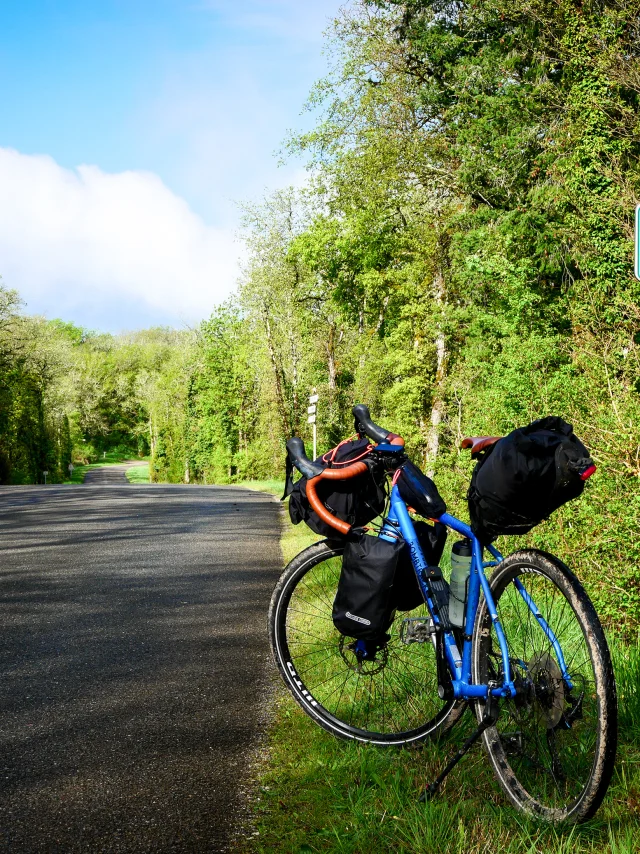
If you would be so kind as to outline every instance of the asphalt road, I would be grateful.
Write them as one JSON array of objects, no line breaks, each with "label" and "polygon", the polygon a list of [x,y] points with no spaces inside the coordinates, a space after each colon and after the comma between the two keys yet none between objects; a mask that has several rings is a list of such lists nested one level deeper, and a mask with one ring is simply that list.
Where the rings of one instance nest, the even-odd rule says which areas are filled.
[{"label": "asphalt road", "polygon": [[223,852],[242,808],[242,787],[263,734],[269,671],[265,623],[268,600],[280,568],[278,504],[268,496],[235,488],[159,486],[0,487],[0,852]]},{"label": "asphalt road", "polygon": [[144,465],[144,462],[134,461],[119,465],[111,465],[87,470],[83,480],[83,484],[98,485],[123,485],[129,482],[126,475],[127,470]]}]

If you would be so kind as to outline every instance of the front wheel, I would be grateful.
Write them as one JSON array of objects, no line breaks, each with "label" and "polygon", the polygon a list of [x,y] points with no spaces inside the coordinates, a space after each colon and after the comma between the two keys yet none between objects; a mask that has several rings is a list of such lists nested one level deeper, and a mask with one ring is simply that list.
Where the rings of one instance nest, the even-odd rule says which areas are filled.
[{"label": "front wheel", "polygon": [[[498,565],[489,583],[507,642],[511,672],[518,693],[515,698],[501,701],[498,722],[483,734],[484,744],[498,780],[516,808],[549,821],[581,822],[593,816],[604,797],[612,775],[617,739],[617,706],[615,682],[607,643],[595,610],[577,577],[559,559],[538,550],[516,551]],[[493,680],[502,683],[502,660],[494,626],[483,599],[478,610],[474,635],[473,658],[474,681],[481,683]],[[478,718],[482,715],[482,704],[478,704]],[[562,673],[562,657],[568,674]]]},{"label": "front wheel", "polygon": [[[424,605],[408,614],[397,614],[389,630],[390,640],[378,651],[373,661],[360,661],[354,651],[355,643],[338,632],[333,625],[332,610],[342,563],[343,545],[322,541],[306,549],[291,561],[276,585],[269,610],[269,634],[275,660],[286,685],[305,712],[321,726],[338,737],[389,746],[399,746],[423,741],[437,731],[449,728],[464,712],[464,704],[444,703],[438,698],[435,650],[427,632],[429,616]],[[426,642],[408,643],[407,624],[403,625],[407,616],[414,618],[412,637],[426,637]]]}]

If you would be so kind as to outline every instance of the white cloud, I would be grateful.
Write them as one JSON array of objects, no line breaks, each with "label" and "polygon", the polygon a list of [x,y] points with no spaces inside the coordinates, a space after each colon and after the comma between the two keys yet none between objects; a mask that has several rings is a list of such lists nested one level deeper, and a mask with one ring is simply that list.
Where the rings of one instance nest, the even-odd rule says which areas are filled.
[{"label": "white cloud", "polygon": [[[96,327],[116,329],[138,327],[155,322],[174,323],[195,321],[205,316],[233,290],[238,273],[237,259],[242,249],[229,229],[209,227],[153,173],[136,171],[108,174],[95,166],[80,166],[74,171],[61,168],[51,157],[24,155],[14,150],[0,148],[0,271],[5,285],[18,289],[31,312],[42,312]],[[138,316],[122,316],[132,311]]]},{"label": "white cloud", "polygon": [[327,62],[322,54],[323,34],[344,0],[243,0],[242,4],[223,0],[194,0],[200,15],[204,43],[196,50],[168,52],[145,100],[133,118],[140,162],[154,163],[172,187],[176,187],[207,220],[223,224],[236,218],[235,204],[260,198],[266,192],[298,181],[304,157],[287,159],[286,165],[279,165],[277,156],[290,134],[313,127],[317,117],[302,110],[314,83],[327,73]]},{"label": "white cloud", "polygon": [[225,21],[240,28],[258,30],[262,36],[266,33],[270,33],[284,40],[296,39],[307,44],[322,42],[323,33],[342,6],[347,6],[350,0],[292,0],[246,0],[241,4],[233,4],[226,0],[202,0],[200,8],[213,11]]}]

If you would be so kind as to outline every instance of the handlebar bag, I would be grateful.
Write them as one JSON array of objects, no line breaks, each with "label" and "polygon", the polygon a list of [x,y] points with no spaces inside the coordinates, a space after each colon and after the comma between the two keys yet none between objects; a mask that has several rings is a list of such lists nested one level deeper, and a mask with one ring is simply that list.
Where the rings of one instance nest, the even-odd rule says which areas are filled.
[{"label": "handlebar bag", "polygon": [[514,430],[485,451],[474,469],[467,496],[472,529],[480,541],[487,544],[501,535],[525,534],[565,503],[579,496],[585,487],[582,477],[593,464],[586,447],[574,434],[571,425],[557,417],[551,416],[534,421],[525,427]]},{"label": "handlebar bag", "polygon": [[334,625],[343,635],[362,640],[376,640],[384,636],[392,621],[395,606],[392,591],[398,560],[404,548],[404,542],[400,540],[389,541],[379,537],[363,534],[346,542],[341,572],[332,612]]},{"label": "handlebar bag", "polygon": [[[318,497],[332,514],[354,527],[366,525],[383,512],[386,501],[386,479],[384,470],[373,464],[370,455],[372,447],[367,438],[346,440],[317,459],[315,463],[324,467],[339,468],[360,460],[367,462],[368,472],[346,481],[320,482],[317,487]],[[289,496],[289,513],[292,523],[296,525],[303,521],[317,534],[335,540],[341,539],[342,535],[334,528],[322,521],[311,507],[306,494],[307,478],[303,477],[294,484],[288,476],[284,497]]]}]

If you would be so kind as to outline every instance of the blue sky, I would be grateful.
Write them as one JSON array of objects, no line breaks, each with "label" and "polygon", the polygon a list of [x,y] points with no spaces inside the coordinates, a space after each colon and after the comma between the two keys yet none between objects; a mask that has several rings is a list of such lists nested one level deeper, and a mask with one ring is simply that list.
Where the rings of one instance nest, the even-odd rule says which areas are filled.
[{"label": "blue sky", "polygon": [[233,237],[238,225],[237,201],[260,197],[264,191],[302,180],[300,162],[278,167],[275,154],[289,130],[307,126],[311,117],[299,115],[313,82],[326,72],[322,34],[342,5],[336,0],[153,0],[4,0],[0,5],[0,81],[3,110],[0,125],[0,272],[6,285],[18,288],[31,312],[64,317],[90,327],[115,330],[159,323],[195,322],[232,289],[237,273],[235,261],[242,249]]}]

